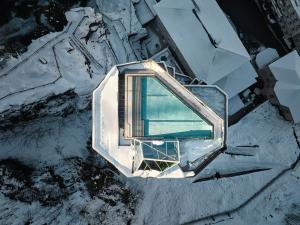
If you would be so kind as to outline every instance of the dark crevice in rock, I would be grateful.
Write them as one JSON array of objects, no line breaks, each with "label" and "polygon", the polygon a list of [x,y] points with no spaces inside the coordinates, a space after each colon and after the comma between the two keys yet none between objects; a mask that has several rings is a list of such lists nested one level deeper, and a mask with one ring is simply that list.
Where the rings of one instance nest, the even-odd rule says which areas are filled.
[{"label": "dark crevice in rock", "polygon": [[90,103],[89,103],[79,110],[77,106],[78,97],[74,90],[70,90],[65,92],[58,95],[54,94],[33,103],[25,105],[16,106],[12,106],[7,110],[3,111],[0,115],[0,131],[6,131],[10,130],[18,125],[31,121],[38,118],[42,118],[49,115],[56,116],[65,117],[72,114],[77,111],[88,109],[90,108]]}]

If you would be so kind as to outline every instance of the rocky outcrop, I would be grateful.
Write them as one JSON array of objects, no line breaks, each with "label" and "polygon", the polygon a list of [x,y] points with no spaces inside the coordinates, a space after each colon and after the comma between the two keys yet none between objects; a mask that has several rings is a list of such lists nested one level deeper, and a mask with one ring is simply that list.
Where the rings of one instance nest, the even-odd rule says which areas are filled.
[{"label": "rocky outcrop", "polygon": [[16,105],[5,111],[0,114],[0,130],[5,130],[10,129],[16,126],[29,121],[51,115],[65,117],[70,114],[76,111],[79,111],[91,108],[91,100],[90,96],[83,97],[79,97],[73,90],[67,91],[58,95],[54,94],[48,96],[33,103],[25,105]]}]

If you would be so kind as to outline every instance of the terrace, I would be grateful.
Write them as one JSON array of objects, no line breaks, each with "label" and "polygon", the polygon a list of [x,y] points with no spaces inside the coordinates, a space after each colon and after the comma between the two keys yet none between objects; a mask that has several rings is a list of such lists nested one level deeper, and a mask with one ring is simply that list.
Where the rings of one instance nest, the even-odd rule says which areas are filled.
[{"label": "terrace", "polygon": [[[94,92],[93,101],[93,148],[114,165],[127,176],[150,176],[179,177],[194,176],[193,170],[197,167],[201,158],[219,150],[225,145],[227,120],[226,121],[227,100],[226,95],[213,86],[184,86],[173,77],[165,70],[152,60],[141,62],[135,62],[114,67],[108,74],[106,78]],[[211,102],[212,107],[202,100],[212,99],[214,95],[216,101]],[[199,89],[207,90],[202,93]]]}]

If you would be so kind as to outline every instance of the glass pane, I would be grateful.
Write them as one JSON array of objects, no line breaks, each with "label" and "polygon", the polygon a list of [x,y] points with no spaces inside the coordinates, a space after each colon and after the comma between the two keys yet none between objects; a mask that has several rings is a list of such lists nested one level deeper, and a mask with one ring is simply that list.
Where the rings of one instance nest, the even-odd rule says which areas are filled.
[{"label": "glass pane", "polygon": [[142,141],[142,146],[143,154],[144,158],[149,159],[153,159],[171,161],[178,161],[179,159],[179,152],[178,148],[177,150],[178,142],[170,142],[164,141],[166,142],[160,141],[144,141],[143,143]]}]

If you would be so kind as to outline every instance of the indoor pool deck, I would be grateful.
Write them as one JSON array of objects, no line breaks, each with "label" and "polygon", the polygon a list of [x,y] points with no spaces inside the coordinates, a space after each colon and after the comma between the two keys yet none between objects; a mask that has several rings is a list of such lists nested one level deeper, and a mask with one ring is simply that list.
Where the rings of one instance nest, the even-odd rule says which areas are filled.
[{"label": "indoor pool deck", "polygon": [[130,117],[129,122],[129,128],[132,128],[132,136],[138,137],[155,138],[166,138],[171,139],[182,138],[192,138],[211,139],[213,135],[213,126],[206,121],[199,115],[186,105],[155,77],[156,76],[129,76],[126,83],[128,85],[127,90],[128,103],[131,99],[132,104],[127,104],[128,116]]}]

